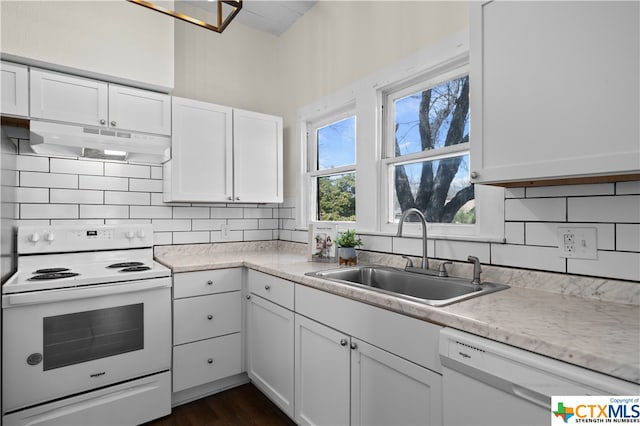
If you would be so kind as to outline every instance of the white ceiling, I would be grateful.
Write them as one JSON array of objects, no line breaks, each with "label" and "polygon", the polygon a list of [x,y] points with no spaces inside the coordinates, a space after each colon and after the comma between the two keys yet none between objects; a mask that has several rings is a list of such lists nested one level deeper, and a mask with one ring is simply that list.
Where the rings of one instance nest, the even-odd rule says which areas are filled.
[{"label": "white ceiling", "polygon": [[270,0],[243,0],[243,7],[234,20],[255,29],[277,35],[279,35],[286,31],[293,23],[305,13],[315,4],[317,0],[286,0],[282,1]]}]

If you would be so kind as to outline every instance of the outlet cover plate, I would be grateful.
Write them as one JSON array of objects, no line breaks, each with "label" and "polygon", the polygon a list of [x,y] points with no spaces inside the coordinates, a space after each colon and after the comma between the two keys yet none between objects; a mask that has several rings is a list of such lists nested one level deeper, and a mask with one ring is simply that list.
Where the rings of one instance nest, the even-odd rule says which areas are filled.
[{"label": "outlet cover plate", "polygon": [[559,256],[564,258],[587,259],[597,259],[597,229],[594,227],[558,227],[557,232],[558,238]]}]

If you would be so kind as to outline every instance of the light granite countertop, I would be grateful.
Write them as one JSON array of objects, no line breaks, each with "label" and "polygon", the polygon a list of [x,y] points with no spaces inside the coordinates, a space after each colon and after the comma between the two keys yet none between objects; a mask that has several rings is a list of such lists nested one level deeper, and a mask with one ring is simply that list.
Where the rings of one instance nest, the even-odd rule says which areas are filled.
[{"label": "light granite countertop", "polygon": [[156,248],[156,260],[172,269],[174,273],[223,268],[246,267],[295,282],[441,325],[455,328],[632,382],[640,384],[640,306],[625,304],[515,286],[505,290],[442,307],[434,307],[382,294],[374,291],[307,276],[307,272],[338,267],[338,265],[308,262],[305,255],[288,250],[260,247],[250,250],[228,251],[203,249],[196,246],[167,246]]}]

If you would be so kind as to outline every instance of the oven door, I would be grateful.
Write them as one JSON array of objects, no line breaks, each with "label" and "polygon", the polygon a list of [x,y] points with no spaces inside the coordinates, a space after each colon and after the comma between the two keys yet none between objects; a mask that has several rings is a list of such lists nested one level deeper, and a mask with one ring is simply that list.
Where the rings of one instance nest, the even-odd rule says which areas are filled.
[{"label": "oven door", "polygon": [[3,384],[3,412],[9,412],[60,398],[170,369],[171,343],[171,277],[166,277],[125,283],[96,285],[82,288],[53,290],[7,295],[3,296]]}]

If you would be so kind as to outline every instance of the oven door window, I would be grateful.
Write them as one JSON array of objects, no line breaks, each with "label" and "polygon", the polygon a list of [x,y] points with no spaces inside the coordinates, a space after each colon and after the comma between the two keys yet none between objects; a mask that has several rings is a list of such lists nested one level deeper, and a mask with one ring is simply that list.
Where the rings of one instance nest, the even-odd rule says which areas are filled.
[{"label": "oven door window", "polygon": [[48,317],[43,318],[44,344],[44,371],[93,360],[143,349],[144,345],[143,314],[143,303]]}]

